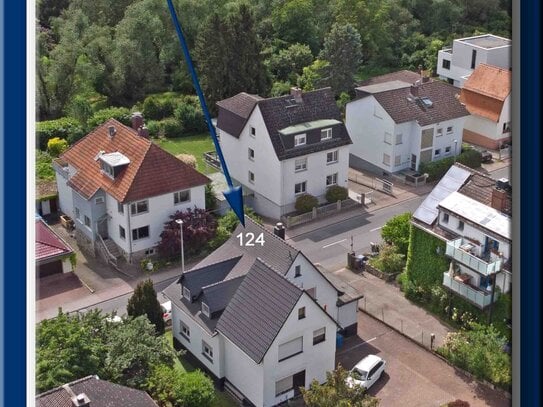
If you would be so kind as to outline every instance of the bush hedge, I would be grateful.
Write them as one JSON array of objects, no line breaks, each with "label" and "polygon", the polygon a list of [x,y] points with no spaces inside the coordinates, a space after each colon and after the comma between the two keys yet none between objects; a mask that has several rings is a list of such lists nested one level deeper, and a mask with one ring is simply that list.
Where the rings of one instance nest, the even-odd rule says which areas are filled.
[{"label": "bush hedge", "polygon": [[161,120],[168,117],[172,116],[173,114],[176,103],[173,97],[161,97],[153,95],[146,98],[143,103],[143,114],[146,120]]},{"label": "bush hedge", "polygon": [[342,201],[347,199],[348,197],[348,189],[337,185],[327,188],[325,196],[327,201],[331,203],[336,202],[339,200]]},{"label": "bush hedge", "polygon": [[[419,168],[419,172],[428,174],[428,179],[426,180],[430,182],[441,179],[444,175],[455,162],[455,157],[448,157],[436,161],[421,163]],[[472,148],[468,148],[456,157],[456,161],[471,168],[477,168],[481,166],[482,157],[480,152]]]},{"label": "bush hedge", "polygon": [[184,136],[184,127],[182,123],[175,118],[171,117],[162,120],[158,122],[159,129],[159,133],[165,137],[170,138],[178,138]]},{"label": "bush hedge", "polygon": [[79,139],[85,134],[83,129],[78,120],[70,117],[65,117],[54,120],[36,122],[36,137],[37,147],[44,152],[47,148],[47,144],[49,140],[56,137],[62,139],[67,140],[69,144],[72,144]]},{"label": "bush hedge", "polygon": [[302,213],[306,213],[307,212],[312,211],[313,208],[318,206],[318,200],[315,196],[308,194],[303,194],[297,198],[295,204],[295,208],[298,212]]},{"label": "bush hedge", "polygon": [[99,126],[111,118],[115,119],[123,124],[127,126],[131,126],[131,114],[129,108],[119,107],[112,107],[96,111],[93,115],[88,121],[88,130],[90,131]]},{"label": "bush hedge", "polygon": [[177,120],[183,124],[184,130],[188,133],[200,133],[206,131],[207,127],[203,113],[200,107],[193,104],[189,100],[189,103],[183,103],[176,107],[174,112],[174,116]]},{"label": "bush hedge", "polygon": [[379,256],[370,258],[369,263],[372,266],[385,273],[390,274],[402,273],[405,265],[405,255],[401,254],[398,249],[395,245],[391,245],[385,244],[380,249]]}]

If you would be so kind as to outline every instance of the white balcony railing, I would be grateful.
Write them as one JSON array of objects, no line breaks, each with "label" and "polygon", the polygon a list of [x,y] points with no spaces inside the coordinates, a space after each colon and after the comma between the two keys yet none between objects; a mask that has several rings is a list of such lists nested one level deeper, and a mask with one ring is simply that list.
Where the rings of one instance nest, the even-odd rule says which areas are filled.
[{"label": "white balcony railing", "polygon": [[464,242],[462,238],[448,241],[446,245],[446,255],[452,258],[458,262],[472,269],[485,276],[499,272],[501,269],[502,263],[502,259],[497,259],[491,262],[488,262],[464,249],[460,248]]},{"label": "white balcony railing", "polygon": [[[491,292],[481,291],[477,290],[470,286],[461,282],[456,280],[450,276],[448,272],[445,272],[443,276],[443,285],[461,296],[477,306],[482,309],[486,307],[491,304],[492,297]],[[500,293],[496,290],[494,294],[494,303],[498,298]]]}]

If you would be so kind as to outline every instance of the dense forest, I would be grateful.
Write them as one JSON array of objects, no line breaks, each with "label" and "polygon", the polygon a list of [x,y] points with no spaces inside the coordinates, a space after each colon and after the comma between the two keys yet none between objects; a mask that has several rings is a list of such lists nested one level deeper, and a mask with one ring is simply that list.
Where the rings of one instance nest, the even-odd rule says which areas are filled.
[{"label": "dense forest", "polygon": [[[459,37],[489,32],[511,38],[511,0],[185,0],[173,0],[192,53],[209,106],[213,109],[215,101],[242,91],[268,96],[284,94],[294,84],[308,90],[323,85],[332,86],[339,98],[347,98],[355,81],[373,75],[400,69],[435,69],[437,51]],[[85,121],[97,110],[112,106],[131,108],[151,94],[170,92],[194,94],[165,0],[37,0],[37,86],[38,120],[49,120],[67,116]]]}]

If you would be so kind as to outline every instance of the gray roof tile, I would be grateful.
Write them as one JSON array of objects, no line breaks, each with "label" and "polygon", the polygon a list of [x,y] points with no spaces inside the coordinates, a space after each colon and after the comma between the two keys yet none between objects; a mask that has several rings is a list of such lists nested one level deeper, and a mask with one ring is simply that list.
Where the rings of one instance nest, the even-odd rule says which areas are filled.
[{"label": "gray roof tile", "polygon": [[202,302],[208,305],[211,315],[224,310],[239,287],[245,276],[239,276],[234,278],[226,280],[220,282],[203,288]]},{"label": "gray roof tile", "polygon": [[238,256],[207,265],[202,267],[198,267],[184,273],[178,281],[180,283],[185,287],[189,289],[193,298],[196,298],[200,296],[203,287],[219,282],[224,280],[241,258],[241,255]]},{"label": "gray roof tile", "polygon": [[216,328],[257,363],[261,361],[282,327],[287,318],[303,293],[303,291],[269,266],[257,259],[245,277],[218,321]]}]

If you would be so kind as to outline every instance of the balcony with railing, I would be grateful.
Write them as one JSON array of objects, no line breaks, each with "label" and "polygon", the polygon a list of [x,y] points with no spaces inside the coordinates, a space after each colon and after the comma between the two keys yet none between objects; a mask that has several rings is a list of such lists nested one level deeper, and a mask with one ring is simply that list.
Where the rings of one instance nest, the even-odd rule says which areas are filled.
[{"label": "balcony with railing", "polygon": [[491,254],[483,256],[476,255],[475,246],[466,240],[461,238],[460,238],[446,242],[446,255],[450,257],[459,263],[466,266],[482,275],[486,276],[500,272],[503,261],[500,257]]},{"label": "balcony with railing", "polygon": [[[445,272],[443,276],[443,285],[455,293],[459,295],[480,308],[483,309],[490,305],[492,301],[492,291],[484,290],[475,287],[466,282],[459,276],[452,277],[449,272]],[[494,291],[494,302],[496,302],[499,297],[499,291]]]}]

